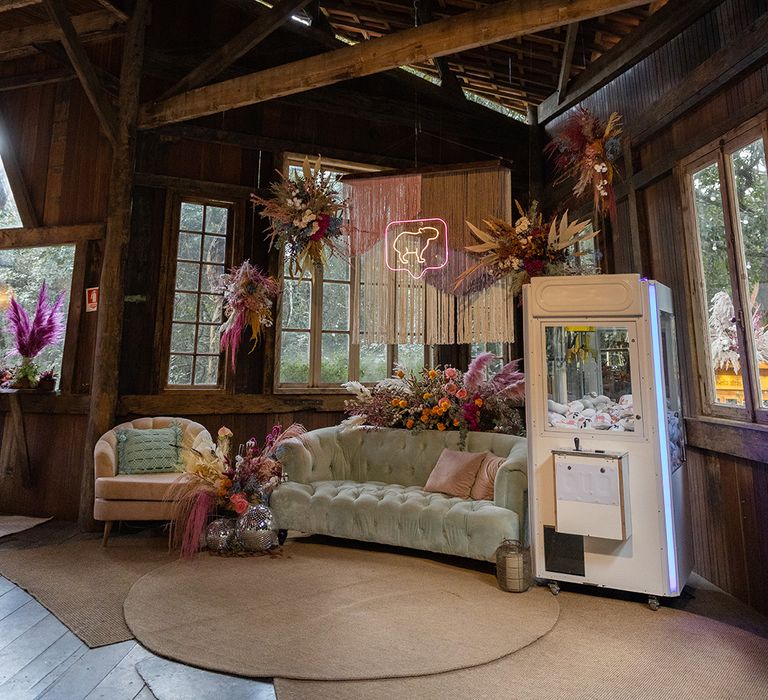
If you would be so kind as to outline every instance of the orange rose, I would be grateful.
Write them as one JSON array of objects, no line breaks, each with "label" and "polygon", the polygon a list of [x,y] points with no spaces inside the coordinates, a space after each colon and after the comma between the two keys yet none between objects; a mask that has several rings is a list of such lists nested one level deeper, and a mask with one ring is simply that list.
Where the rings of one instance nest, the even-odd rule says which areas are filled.
[{"label": "orange rose", "polygon": [[459,419],[454,419],[453,421],[453,425],[456,427],[457,427],[461,424],[460,423]]},{"label": "orange rose", "polygon": [[425,392],[423,395],[423,399],[426,400],[427,400],[432,397],[432,394],[429,392]]},{"label": "orange rose", "polygon": [[406,422],[406,427],[407,429],[411,429],[414,427],[414,423],[415,424],[413,419],[409,418]]},{"label": "orange rose", "polygon": [[426,423],[429,421],[429,416],[426,414],[422,414],[421,419],[420,417],[421,422]]},{"label": "orange rose", "polygon": [[437,377],[438,375],[437,371],[433,370],[435,369],[430,369],[428,373],[428,375],[429,379],[433,379]]},{"label": "orange rose", "polygon": [[395,398],[391,400],[391,405],[394,407],[398,407],[399,403],[399,399]]},{"label": "orange rose", "polygon": [[401,408],[405,408],[408,406],[408,402],[404,400],[400,400],[399,403],[399,407]]},{"label": "orange rose", "polygon": [[442,431],[446,430],[446,425],[441,422],[438,422],[437,425],[437,429],[440,431]]},{"label": "orange rose", "polygon": [[477,398],[474,402],[476,406],[481,407],[482,407],[484,402],[483,401],[481,398]]}]

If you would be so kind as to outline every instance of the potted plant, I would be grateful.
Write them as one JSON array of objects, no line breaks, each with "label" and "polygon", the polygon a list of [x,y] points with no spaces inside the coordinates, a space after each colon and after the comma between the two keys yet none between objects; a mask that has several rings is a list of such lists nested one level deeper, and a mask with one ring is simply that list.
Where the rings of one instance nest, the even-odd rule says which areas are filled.
[{"label": "potted plant", "polygon": [[57,378],[56,373],[53,369],[47,370],[40,373],[37,387],[39,391],[51,392],[55,391]]},{"label": "potted plant", "polygon": [[63,332],[63,325],[61,309],[63,302],[64,291],[60,293],[52,304],[48,299],[46,282],[42,282],[38,296],[36,310],[32,320],[16,298],[12,298],[6,315],[8,329],[13,339],[13,353],[21,357],[21,364],[15,369],[13,387],[23,389],[36,387],[38,382],[38,369],[34,360],[46,347],[60,340]]}]

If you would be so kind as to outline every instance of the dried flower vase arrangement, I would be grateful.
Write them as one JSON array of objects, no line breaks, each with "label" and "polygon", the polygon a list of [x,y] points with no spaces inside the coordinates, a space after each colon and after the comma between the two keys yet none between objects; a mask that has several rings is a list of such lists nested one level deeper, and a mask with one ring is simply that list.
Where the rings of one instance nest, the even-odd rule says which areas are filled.
[{"label": "dried flower vase arrangement", "polygon": [[7,327],[13,339],[12,354],[21,357],[21,364],[14,369],[13,388],[34,388],[38,382],[38,368],[34,360],[45,348],[61,339],[63,334],[63,320],[61,308],[63,304],[64,292],[60,293],[52,303],[48,299],[47,285],[44,281],[39,290],[35,315],[31,318],[15,297],[11,299],[6,315]]},{"label": "dried flower vase arrangement", "polygon": [[238,267],[232,268],[228,274],[221,275],[217,289],[224,294],[224,305],[225,321],[220,328],[221,337],[220,342],[222,351],[229,351],[233,370],[236,368],[237,351],[246,327],[250,326],[251,330],[252,352],[259,340],[263,328],[273,326],[272,305],[280,292],[280,285],[275,279],[266,275],[257,267],[252,265],[247,259]]},{"label": "dried flower vase arrangement", "polygon": [[607,213],[614,220],[616,212],[616,202],[614,182],[619,175],[616,164],[622,155],[621,130],[621,117],[617,112],[613,112],[605,124],[585,108],[580,107],[568,118],[545,150],[553,159],[558,176],[555,185],[570,178],[574,180],[573,194],[579,198],[592,191],[593,195],[594,211],[602,217]]},{"label": "dried flower vase arrangement", "polygon": [[433,430],[441,431],[458,430],[464,435],[470,431],[494,431],[521,435],[525,430],[517,407],[524,401],[524,375],[518,371],[518,361],[510,362],[491,378],[487,378],[487,367],[494,358],[492,353],[484,352],[476,357],[465,373],[451,366],[422,369],[419,373],[409,373],[401,366],[396,366],[394,375],[369,388],[358,382],[348,382],[343,385],[354,397],[345,402],[345,409],[349,417],[344,424],[348,426],[363,425],[379,427],[402,428],[412,431]]},{"label": "dried flower vase arrangement", "polygon": [[455,289],[459,288],[475,274],[484,273],[497,280],[508,275],[513,276],[513,293],[517,293],[534,276],[553,275],[591,274],[597,272],[595,268],[580,262],[581,253],[572,249],[576,243],[589,240],[600,232],[588,230],[589,221],[569,221],[567,212],[561,217],[556,216],[546,223],[535,200],[526,212],[516,200],[519,217],[513,225],[498,219],[484,220],[486,230],[481,230],[470,222],[466,222],[473,234],[480,242],[465,249],[481,258],[457,278]]},{"label": "dried flower vase arrangement", "polygon": [[301,275],[314,266],[324,264],[327,254],[342,253],[336,241],[343,235],[343,214],[346,204],[336,189],[337,175],[323,171],[320,157],[312,167],[306,158],[301,173],[294,180],[280,174],[281,180],[271,185],[272,197],[265,199],[251,194],[252,203],[263,205],[262,216],[269,218],[271,226],[270,245],[285,251],[291,272]]}]

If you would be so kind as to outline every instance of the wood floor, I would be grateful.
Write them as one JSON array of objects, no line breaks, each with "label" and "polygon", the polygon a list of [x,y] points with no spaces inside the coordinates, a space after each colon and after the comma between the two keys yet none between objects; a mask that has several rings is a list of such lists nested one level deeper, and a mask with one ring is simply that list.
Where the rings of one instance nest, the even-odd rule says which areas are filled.
[{"label": "wood floor", "polygon": [[[39,698],[49,700],[154,700],[155,696],[139,674],[135,664],[149,658],[157,658],[133,640],[94,649],[90,649],[32,597],[7,579],[0,577],[0,700],[31,700]],[[210,677],[209,692],[201,693],[198,680],[197,692],[178,683],[173,700],[212,697],[222,700],[228,699],[215,691],[217,674],[204,674]],[[248,693],[249,697],[275,697],[271,685],[253,682],[255,693]],[[189,668],[175,664],[180,669]],[[189,669],[196,674],[204,673]]]}]

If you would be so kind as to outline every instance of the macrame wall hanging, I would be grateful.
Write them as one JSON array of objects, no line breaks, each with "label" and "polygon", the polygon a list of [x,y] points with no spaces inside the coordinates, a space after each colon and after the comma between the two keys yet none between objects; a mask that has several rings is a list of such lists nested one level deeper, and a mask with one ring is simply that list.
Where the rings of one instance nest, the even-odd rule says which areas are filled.
[{"label": "macrame wall hanging", "polygon": [[349,205],[352,255],[360,255],[360,326],[351,330],[363,341],[373,343],[457,344],[476,342],[509,342],[514,340],[514,302],[511,285],[503,279],[496,281],[478,276],[467,286],[454,290],[457,278],[472,262],[464,247],[476,243],[465,222],[494,217],[509,221],[512,215],[511,174],[507,168],[494,165],[422,174],[353,178],[344,181],[344,195]]}]

